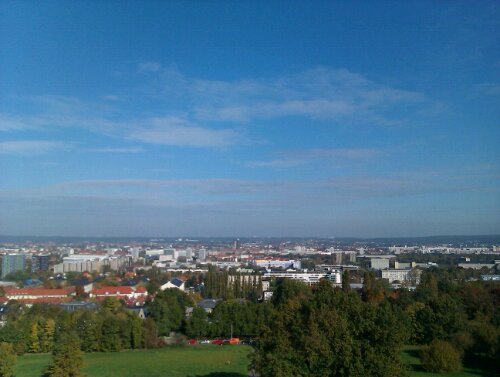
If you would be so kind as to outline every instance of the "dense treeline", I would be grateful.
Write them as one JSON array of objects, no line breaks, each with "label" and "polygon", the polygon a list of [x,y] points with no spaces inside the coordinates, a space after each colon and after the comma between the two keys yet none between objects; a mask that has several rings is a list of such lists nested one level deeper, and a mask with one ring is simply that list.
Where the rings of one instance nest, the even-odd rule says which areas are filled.
[{"label": "dense treeline", "polygon": [[[148,304],[149,318],[155,322],[159,336],[168,336],[172,331],[181,332],[191,338],[228,338],[232,334],[239,337],[248,338],[257,337],[260,329],[269,317],[273,309],[271,303],[258,303],[242,299],[235,299],[223,301],[217,305],[212,313],[208,314],[203,309],[196,306],[192,297],[176,289],[160,292],[156,295],[155,300]],[[194,308],[189,316],[185,314],[188,307]]]},{"label": "dense treeline", "polygon": [[[17,354],[25,353],[52,352],[64,334],[72,333],[80,339],[81,349],[86,352],[109,351],[118,351],[122,349],[130,349],[147,347],[156,344],[156,325],[149,320],[142,321],[138,316],[126,310],[119,301],[112,299],[106,299],[98,311],[84,310],[69,313],[58,306],[47,304],[35,304],[29,309],[17,304],[11,304],[9,309],[7,323],[0,330],[0,342],[12,343]],[[151,335],[150,326],[155,329]]]},{"label": "dense treeline", "polygon": [[394,291],[382,280],[376,279],[372,273],[365,273],[363,289],[360,293],[333,288],[325,281],[311,288],[289,280],[279,281],[273,297],[272,317],[268,325],[262,328],[254,357],[254,367],[264,376],[404,376],[406,372],[399,359],[400,350],[404,344],[427,345],[422,352],[423,365],[427,370],[435,372],[460,369],[460,360],[481,360],[495,362],[500,361],[500,284],[461,280],[460,271],[436,268],[424,272],[420,286],[413,292],[403,289]]},{"label": "dense treeline", "polygon": [[388,301],[377,304],[363,302],[357,293],[333,288],[328,282],[324,281],[312,288],[290,280],[285,280],[279,283],[273,297],[274,311],[269,325],[264,327],[254,355],[254,367],[264,376],[399,376],[404,374],[404,367],[399,359],[399,351],[405,340],[405,333],[402,322],[398,317],[401,313],[392,307]]}]

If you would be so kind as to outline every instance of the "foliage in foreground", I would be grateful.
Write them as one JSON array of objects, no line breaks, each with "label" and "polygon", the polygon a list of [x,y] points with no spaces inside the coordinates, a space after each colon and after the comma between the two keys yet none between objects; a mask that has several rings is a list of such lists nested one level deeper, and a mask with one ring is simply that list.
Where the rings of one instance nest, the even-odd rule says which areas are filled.
[{"label": "foliage in foreground", "polygon": [[406,375],[406,371],[400,360],[399,352],[403,342],[404,331],[400,330],[396,315],[387,302],[380,305],[363,302],[356,293],[346,293],[334,288],[327,282],[322,282],[314,289],[289,280],[283,280],[277,288],[275,299],[276,310],[269,327],[265,328],[259,340],[254,357],[254,365],[261,375],[281,377],[290,376],[368,376],[393,377]]}]

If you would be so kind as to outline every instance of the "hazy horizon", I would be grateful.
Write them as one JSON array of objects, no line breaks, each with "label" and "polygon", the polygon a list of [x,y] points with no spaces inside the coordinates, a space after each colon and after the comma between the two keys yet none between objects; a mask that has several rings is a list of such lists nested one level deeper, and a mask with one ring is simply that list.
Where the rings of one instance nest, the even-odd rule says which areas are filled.
[{"label": "hazy horizon", "polygon": [[500,230],[500,60],[499,5],[496,1],[470,2],[320,2],[112,2],[26,2],[4,1],[0,3],[0,234],[72,237],[158,237],[162,234],[197,234],[200,238],[225,234],[243,237],[413,237],[449,234],[497,234]]}]

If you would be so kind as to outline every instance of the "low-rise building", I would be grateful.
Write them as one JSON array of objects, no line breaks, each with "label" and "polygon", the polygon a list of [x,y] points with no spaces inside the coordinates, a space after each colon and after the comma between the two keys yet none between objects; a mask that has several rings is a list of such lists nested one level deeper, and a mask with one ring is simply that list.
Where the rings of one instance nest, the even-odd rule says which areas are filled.
[{"label": "low-rise building", "polygon": [[382,278],[387,280],[391,283],[399,282],[400,283],[405,283],[416,286],[420,283],[421,270],[417,269],[383,269],[382,272]]},{"label": "low-rise building", "polygon": [[35,303],[61,303],[67,301],[71,301],[75,293],[75,286],[57,289],[33,288],[18,288],[8,287],[4,288],[5,296],[3,297],[7,300],[15,300],[27,305],[31,305]]},{"label": "low-rise building", "polygon": [[182,291],[185,291],[185,282],[181,279],[177,278],[173,278],[168,282],[164,284],[160,287],[161,290],[170,289],[178,289]]},{"label": "low-rise building", "polygon": [[310,285],[319,283],[320,279],[326,279],[335,284],[341,284],[341,273],[338,269],[324,273],[312,273],[290,272],[269,272],[264,274],[263,277],[265,279],[288,278],[289,279],[298,280]]}]

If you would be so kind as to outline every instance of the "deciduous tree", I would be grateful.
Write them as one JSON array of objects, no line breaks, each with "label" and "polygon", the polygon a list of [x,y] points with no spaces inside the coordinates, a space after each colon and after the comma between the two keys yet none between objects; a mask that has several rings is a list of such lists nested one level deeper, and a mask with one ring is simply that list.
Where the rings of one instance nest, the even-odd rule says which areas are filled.
[{"label": "deciduous tree", "polygon": [[16,360],[16,356],[12,344],[3,342],[0,345],[0,377],[9,377],[14,376],[14,367]]},{"label": "deciduous tree", "polygon": [[82,372],[83,364],[83,354],[80,348],[80,343],[78,338],[75,333],[68,333],[63,335],[55,347],[52,356],[52,360],[47,369],[46,376],[49,377],[80,377],[84,376]]}]

